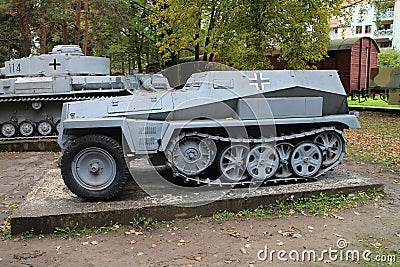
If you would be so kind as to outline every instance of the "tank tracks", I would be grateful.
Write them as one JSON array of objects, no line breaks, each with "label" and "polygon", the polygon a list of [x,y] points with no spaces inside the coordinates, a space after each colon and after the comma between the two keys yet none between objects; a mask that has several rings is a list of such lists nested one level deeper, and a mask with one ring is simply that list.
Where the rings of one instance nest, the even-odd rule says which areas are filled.
[{"label": "tank tracks", "polygon": [[[182,134],[184,137],[196,137],[209,139],[220,142],[229,142],[232,144],[249,144],[247,145],[266,143],[273,143],[278,144],[281,142],[291,142],[309,137],[315,137],[323,133],[332,132],[336,133],[343,143],[342,144],[342,148],[339,155],[335,161],[327,166],[321,165],[321,167],[316,174],[311,177],[292,177],[280,178],[274,177],[260,181],[261,180],[250,179],[250,181],[246,175],[244,179],[236,182],[228,181],[230,182],[225,181],[220,177],[216,179],[204,178],[198,177],[200,176],[191,177],[175,170],[172,162],[168,161],[167,165],[171,167],[174,171],[173,176],[182,178],[186,182],[190,182],[199,185],[203,184],[204,185],[225,187],[226,186],[230,187],[239,186],[252,186],[269,185],[285,183],[305,182],[318,180],[319,177],[334,169],[337,165],[341,163],[346,152],[346,146],[347,140],[343,137],[342,132],[334,127],[323,127],[321,128],[299,133],[275,137],[257,139],[251,138],[232,138],[212,135],[194,132]],[[325,149],[319,145],[322,153],[326,153]],[[172,153],[172,151],[165,151],[168,153]],[[182,135],[181,136],[176,139],[181,139]]]},{"label": "tank tracks", "polygon": [[8,98],[2,98],[0,99],[0,103],[15,102],[24,102],[53,101],[66,101],[64,102],[73,101],[79,101],[88,100],[99,99],[104,97],[106,96],[65,96],[63,97],[28,97]]},{"label": "tank tracks", "polygon": [[[35,125],[32,127],[37,128],[38,124],[45,122],[47,128],[50,127],[53,129],[48,132],[45,131],[43,135],[36,129],[36,134],[29,134],[25,136],[18,132],[19,124],[15,121],[11,120],[7,122],[0,122],[0,126],[7,123],[8,125],[8,129],[14,136],[9,137],[0,132],[0,142],[7,141],[19,141],[30,140],[51,139],[56,139],[57,137],[58,125],[59,121],[55,121],[47,118],[39,122],[27,121],[20,121],[29,125],[30,124]],[[113,95],[108,95],[105,93],[111,93],[108,91],[104,91],[105,95],[94,95],[90,94],[84,95],[79,95],[79,92],[75,95],[54,96],[30,97],[18,97],[0,98],[0,103],[17,103],[26,102],[30,103],[61,102],[80,101],[97,99],[110,97]],[[10,129],[9,127],[15,128],[16,133],[14,134],[14,129]],[[121,90],[120,93],[128,91],[126,90]],[[60,112],[61,114],[61,107]]]}]

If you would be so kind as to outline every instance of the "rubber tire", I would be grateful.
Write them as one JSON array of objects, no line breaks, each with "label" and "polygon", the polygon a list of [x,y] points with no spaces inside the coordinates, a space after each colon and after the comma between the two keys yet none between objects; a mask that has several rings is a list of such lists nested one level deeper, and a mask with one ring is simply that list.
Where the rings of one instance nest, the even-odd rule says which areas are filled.
[{"label": "rubber tire", "polygon": [[0,129],[0,134],[2,137],[9,138],[13,138],[17,136],[19,132],[19,129],[18,124],[12,121],[7,121],[0,125],[0,128],[4,127],[2,126],[7,123],[12,125],[15,129],[15,133],[12,135],[8,137],[7,137],[2,134],[2,130]]},{"label": "rubber tire", "polygon": [[[37,132],[36,123],[30,120],[25,120],[21,122],[18,125],[18,130],[19,136],[26,137],[30,137],[34,136]],[[29,123],[31,124],[33,128],[33,132],[31,134],[27,135],[26,136],[21,133],[20,127],[22,123]]]},{"label": "rubber tire", "polygon": [[59,126],[61,122],[60,120],[57,120],[55,124],[54,125],[55,132],[58,136],[59,132],[57,128],[59,127]]},{"label": "rubber tire", "polygon": [[[42,120],[38,122],[37,121],[36,130],[39,136],[50,136],[55,133],[56,133],[56,131],[55,126],[53,122],[49,120]],[[51,131],[47,135],[43,135],[39,132],[40,124],[43,122],[49,123],[50,127],[51,127]]]},{"label": "rubber tire", "polygon": [[[73,193],[80,197],[89,201],[101,201],[110,200],[116,197],[123,188],[130,177],[130,173],[125,160],[122,146],[112,138],[104,135],[98,135],[94,134],[90,135],[81,136],[71,142],[63,152],[61,163],[61,173],[65,184]],[[96,147],[104,149],[112,156],[115,161],[117,170],[114,179],[108,187],[98,191],[90,190],[83,187],[76,181],[72,171],[72,163],[76,155],[81,151],[90,147]]]}]

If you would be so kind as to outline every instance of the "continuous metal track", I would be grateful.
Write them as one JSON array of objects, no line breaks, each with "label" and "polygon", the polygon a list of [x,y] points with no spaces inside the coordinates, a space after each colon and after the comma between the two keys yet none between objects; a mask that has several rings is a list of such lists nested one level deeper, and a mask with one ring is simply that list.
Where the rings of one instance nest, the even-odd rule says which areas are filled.
[{"label": "continuous metal track", "polygon": [[[108,98],[116,95],[111,94],[113,93],[122,93],[126,92],[128,95],[133,93],[128,90],[120,90],[116,92],[104,91],[98,90],[100,91],[92,92],[90,93],[103,93],[103,95],[85,95],[77,93],[77,95],[51,96],[22,97],[17,97],[0,98],[0,103],[9,103],[32,102],[56,102],[56,101],[60,102],[79,101],[99,99],[104,98]],[[57,136],[51,135],[53,136],[48,136],[36,135],[38,136],[26,137],[20,136],[8,138],[4,137],[0,137],[0,142],[5,141],[16,141],[33,140],[48,139],[57,138]]]},{"label": "continuous metal track", "polygon": [[39,136],[27,137],[23,137],[5,138],[0,138],[0,142],[5,141],[17,141],[34,140],[40,140],[45,139],[47,140],[52,139],[56,140],[57,138],[57,136],[53,136],[54,135],[50,136]]},{"label": "continuous metal track", "polygon": [[[178,172],[174,172],[174,176],[183,178],[187,182],[193,182],[199,185],[202,184],[208,185],[227,186],[250,185],[273,184],[295,182],[316,181],[318,177],[323,175],[338,165],[342,161],[345,154],[345,145],[347,141],[343,136],[341,131],[340,131],[334,127],[322,127],[324,128],[315,129],[310,131],[294,134],[277,137],[262,138],[258,139],[250,138],[249,139],[243,138],[233,138],[217,136],[195,132],[183,134],[186,136],[197,136],[203,138],[208,138],[216,141],[236,143],[245,143],[249,144],[278,142],[287,141],[292,141],[298,139],[317,135],[321,133],[331,131],[336,132],[339,136],[343,137],[344,145],[339,158],[336,162],[327,167],[322,166],[321,168],[315,176],[307,178],[294,177],[284,178],[274,178],[262,181],[247,180],[235,182],[225,182],[220,179],[201,178],[197,176],[195,177],[190,177],[184,174]],[[172,166],[172,162],[168,162],[168,166]]]},{"label": "continuous metal track", "polygon": [[63,97],[28,97],[8,98],[2,98],[0,99],[0,103],[15,102],[21,102],[40,101],[78,101],[96,99],[102,98],[107,96],[65,96]]}]

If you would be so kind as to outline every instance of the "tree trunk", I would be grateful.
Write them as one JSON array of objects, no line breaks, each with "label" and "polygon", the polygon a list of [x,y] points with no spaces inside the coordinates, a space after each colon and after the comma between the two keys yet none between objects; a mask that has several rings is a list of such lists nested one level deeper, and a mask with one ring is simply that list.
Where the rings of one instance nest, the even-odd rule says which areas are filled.
[{"label": "tree trunk", "polygon": [[40,25],[41,36],[40,41],[40,54],[45,54],[46,52],[46,46],[47,34],[46,27],[45,12],[45,4],[42,2],[41,10],[40,15],[39,21]]},{"label": "tree trunk", "polygon": [[75,42],[78,46],[80,44],[80,40],[81,36],[80,32],[81,16],[81,0],[77,0],[76,3],[76,23],[75,27],[76,33],[75,38]]},{"label": "tree trunk", "polygon": [[[210,19],[209,26],[207,32],[207,36],[205,40],[205,47],[207,50],[207,46],[211,43],[211,39],[210,34],[211,36],[211,31],[213,30],[214,26],[215,15],[216,11],[215,6],[214,4],[212,7]],[[209,59],[207,57],[207,51],[206,49],[203,55],[203,61],[212,60],[211,55]]]},{"label": "tree trunk", "polygon": [[89,4],[89,0],[84,0],[84,6],[85,18],[84,16],[85,22],[84,34],[83,47],[83,52],[85,56],[87,54],[87,50],[88,34],[89,24],[88,20]]},{"label": "tree trunk", "polygon": [[195,36],[195,41],[197,42],[195,46],[195,61],[199,61],[200,59],[200,44],[199,40],[200,36],[199,31],[200,33],[201,27],[201,17],[200,19],[201,13],[198,13],[199,18],[198,21],[198,32],[199,30],[198,34],[197,32]]},{"label": "tree trunk", "polygon": [[63,20],[61,24],[62,30],[62,32],[63,44],[66,45],[68,44],[67,26],[67,24],[65,20]]},{"label": "tree trunk", "polygon": [[142,73],[143,71],[142,54],[143,48],[143,37],[138,36],[139,40],[139,44],[136,48],[137,60],[138,69],[139,73]]},{"label": "tree trunk", "polygon": [[28,36],[27,17],[24,4],[22,1],[17,1],[17,7],[18,13],[20,16],[19,24],[21,32],[22,41],[22,45],[23,51],[25,57],[29,56],[30,53]]}]

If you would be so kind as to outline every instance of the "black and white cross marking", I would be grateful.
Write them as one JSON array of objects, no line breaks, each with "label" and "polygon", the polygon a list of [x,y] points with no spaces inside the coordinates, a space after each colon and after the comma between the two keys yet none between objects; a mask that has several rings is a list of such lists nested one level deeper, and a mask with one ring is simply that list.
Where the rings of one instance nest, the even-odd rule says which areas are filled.
[{"label": "black and white cross marking", "polygon": [[270,82],[269,78],[264,78],[262,74],[262,72],[256,72],[254,78],[249,78],[250,84],[251,85],[255,85],[261,91],[263,91],[263,85],[268,84],[270,84]]},{"label": "black and white cross marking", "polygon": [[55,58],[54,61],[50,63],[49,62],[49,66],[53,66],[54,70],[57,70],[57,67],[62,65],[61,64],[60,62],[59,64]]}]

